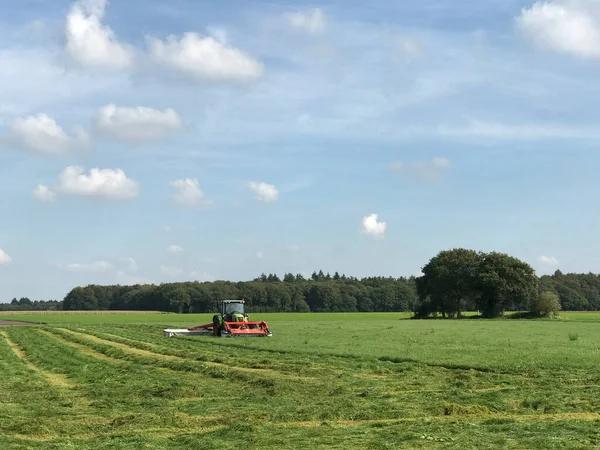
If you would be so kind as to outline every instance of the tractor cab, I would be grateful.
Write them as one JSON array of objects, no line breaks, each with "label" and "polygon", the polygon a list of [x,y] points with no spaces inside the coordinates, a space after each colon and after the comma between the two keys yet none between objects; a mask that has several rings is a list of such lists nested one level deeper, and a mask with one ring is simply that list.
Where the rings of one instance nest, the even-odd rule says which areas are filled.
[{"label": "tractor cab", "polygon": [[248,320],[248,315],[245,311],[245,300],[223,300],[221,304],[221,314],[223,318],[226,322],[242,322]]}]

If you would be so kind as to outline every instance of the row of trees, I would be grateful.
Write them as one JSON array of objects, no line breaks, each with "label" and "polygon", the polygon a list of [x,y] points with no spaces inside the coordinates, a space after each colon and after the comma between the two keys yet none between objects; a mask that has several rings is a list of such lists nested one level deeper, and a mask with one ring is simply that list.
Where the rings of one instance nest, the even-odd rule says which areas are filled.
[{"label": "row of trees", "polygon": [[214,312],[220,299],[245,298],[251,312],[326,312],[413,311],[416,317],[427,317],[437,315],[444,317],[460,317],[464,311],[479,311],[484,317],[497,317],[507,311],[531,311],[541,315],[558,310],[600,310],[600,274],[563,274],[559,271],[538,278],[532,267],[517,258],[498,252],[485,253],[459,248],[440,252],[422,268],[423,276],[404,278],[379,277],[357,278],[333,273],[315,272],[307,279],[301,275],[288,273],[281,278],[275,274],[264,274],[249,282],[189,282],[126,286],[117,285],[76,287],[67,294],[63,301],[34,301],[24,298],[0,305],[0,310],[156,310],[176,312]]},{"label": "row of trees", "polygon": [[554,292],[559,295],[561,305],[563,310],[580,311],[596,311],[600,310],[600,276],[592,273],[582,274],[564,274],[558,270],[552,276],[541,276],[540,283],[541,290],[550,291]]},{"label": "row of trees", "polygon": [[119,286],[104,286],[92,285],[74,288],[64,299],[63,306],[64,310],[158,310],[184,313],[191,312],[211,312],[216,311],[218,300],[244,298],[250,311],[259,312],[300,312],[411,311],[418,302],[414,278],[387,278],[379,277],[359,279],[348,277],[318,276],[314,279],[306,280],[296,276],[292,279],[286,275],[283,282],[274,275],[265,275],[249,282],[233,282],[219,281],[210,283],[189,282],[154,285]]},{"label": "row of trees", "polygon": [[63,301],[51,300],[47,301],[41,300],[32,300],[26,297],[23,297],[19,299],[13,298],[10,303],[0,303],[0,311],[35,311],[58,310],[63,310]]}]

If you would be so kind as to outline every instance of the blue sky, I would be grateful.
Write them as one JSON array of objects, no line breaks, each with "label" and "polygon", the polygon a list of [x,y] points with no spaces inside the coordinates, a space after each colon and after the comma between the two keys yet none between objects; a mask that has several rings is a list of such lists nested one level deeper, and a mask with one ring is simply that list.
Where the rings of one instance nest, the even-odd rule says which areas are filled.
[{"label": "blue sky", "polygon": [[600,219],[596,204],[600,183],[599,125],[600,6],[593,0],[419,2],[359,1],[156,1],[112,0],[11,2],[0,0],[0,259],[0,302],[23,296],[38,299],[62,298],[75,285],[224,279],[247,280],[265,272],[310,274],[314,269],[356,275],[413,275],[440,250],[460,246],[486,251],[504,251],[527,261],[541,274],[556,270],[600,272],[600,246],[595,238]]}]

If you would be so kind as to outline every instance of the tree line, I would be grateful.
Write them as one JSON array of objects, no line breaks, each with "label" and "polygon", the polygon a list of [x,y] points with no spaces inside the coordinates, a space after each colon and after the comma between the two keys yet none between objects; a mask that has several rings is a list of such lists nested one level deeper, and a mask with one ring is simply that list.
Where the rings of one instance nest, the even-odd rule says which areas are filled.
[{"label": "tree line", "polygon": [[254,280],[246,282],[233,282],[227,281],[167,283],[158,285],[114,286],[91,285],[84,287],[76,287],[65,296],[63,303],[64,310],[156,310],[183,313],[200,313],[217,311],[219,300],[245,298],[249,312],[333,312],[408,311],[413,309],[417,301],[416,285],[413,278],[394,278],[374,277],[359,279],[336,274],[332,276],[320,271],[307,280],[300,275],[287,274],[281,279],[275,274],[264,274]]},{"label": "tree line", "polygon": [[50,310],[54,311],[59,310],[63,310],[63,302],[56,300],[32,300],[27,297],[23,297],[19,299],[13,298],[10,303],[0,303],[0,311],[45,311]]},{"label": "tree line", "polygon": [[466,311],[478,311],[483,317],[497,317],[508,311],[528,311],[542,315],[562,309],[566,311],[581,310],[600,311],[600,275],[556,272],[552,275],[537,276],[529,264],[507,254],[495,252],[486,253],[460,248],[438,252],[422,269],[422,277],[368,277],[360,279],[334,273],[314,272],[308,279],[299,274],[286,273],[282,278],[275,274],[263,274],[251,281],[233,282],[229,281],[164,283],[159,285],[108,286],[94,285],[75,287],[61,300],[40,301],[24,298],[0,305],[0,310],[154,310],[184,313],[201,313],[218,311],[218,300],[244,298],[250,312],[413,312],[415,317],[459,317]]}]

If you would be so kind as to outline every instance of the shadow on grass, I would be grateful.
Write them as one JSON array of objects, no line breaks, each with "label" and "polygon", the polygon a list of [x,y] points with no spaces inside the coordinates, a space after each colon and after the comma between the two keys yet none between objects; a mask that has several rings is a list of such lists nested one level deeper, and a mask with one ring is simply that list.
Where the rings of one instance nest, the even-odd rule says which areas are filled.
[{"label": "shadow on grass", "polygon": [[487,317],[480,314],[470,314],[462,315],[459,317],[442,317],[441,315],[424,317],[419,316],[403,317],[398,320],[429,320],[438,321],[461,320],[486,320],[490,321],[509,320],[522,320],[555,321],[566,321],[568,318],[557,316],[541,316],[525,311],[520,311],[516,312],[509,312],[497,317]]}]

